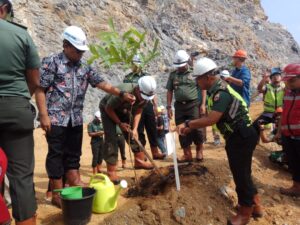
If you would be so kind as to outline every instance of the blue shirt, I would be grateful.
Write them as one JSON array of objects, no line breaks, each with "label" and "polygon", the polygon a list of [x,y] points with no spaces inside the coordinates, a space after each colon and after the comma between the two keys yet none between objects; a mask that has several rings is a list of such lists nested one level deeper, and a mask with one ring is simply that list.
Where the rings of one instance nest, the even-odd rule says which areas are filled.
[{"label": "blue shirt", "polygon": [[238,86],[232,83],[230,84],[233,89],[240,94],[247,104],[247,105],[249,109],[250,103],[250,88],[251,74],[249,69],[244,65],[239,69],[240,68],[235,68],[232,72],[232,77],[239,79],[243,81],[243,86]]}]

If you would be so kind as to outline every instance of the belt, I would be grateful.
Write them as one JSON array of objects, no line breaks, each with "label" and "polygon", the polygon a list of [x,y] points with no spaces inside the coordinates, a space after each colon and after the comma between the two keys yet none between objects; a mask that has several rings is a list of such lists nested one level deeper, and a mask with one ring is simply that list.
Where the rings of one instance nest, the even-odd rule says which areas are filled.
[{"label": "belt", "polygon": [[176,103],[183,104],[184,105],[190,103],[195,102],[198,100],[196,99],[192,99],[194,100],[180,101],[176,101]]}]

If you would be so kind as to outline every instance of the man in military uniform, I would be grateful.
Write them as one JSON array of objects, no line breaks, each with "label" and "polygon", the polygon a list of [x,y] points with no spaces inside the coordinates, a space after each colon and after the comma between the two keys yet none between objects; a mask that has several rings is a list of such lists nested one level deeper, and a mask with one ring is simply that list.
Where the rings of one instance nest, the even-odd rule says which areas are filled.
[{"label": "man in military uniform", "polygon": [[17,225],[31,225],[36,224],[36,220],[35,216],[37,207],[33,179],[34,165],[33,116],[29,100],[39,85],[39,74],[40,60],[35,46],[25,27],[5,21],[12,15],[12,3],[8,0],[0,0],[0,91],[0,147],[2,147],[8,159],[7,175],[10,185],[10,193],[12,201],[12,213]]},{"label": "man in military uniform", "polygon": [[93,174],[100,173],[101,171],[101,167],[103,159],[103,154],[104,148],[103,150],[104,144],[104,140],[103,138],[104,134],[100,111],[97,111],[93,120],[88,125],[88,134],[91,138],[91,145],[93,157],[92,162]]},{"label": "man in military uniform", "polygon": [[251,123],[251,121],[246,103],[239,94],[217,75],[217,65],[210,59],[206,58],[202,58],[195,63],[194,70],[194,74],[197,84],[204,90],[208,91],[209,98],[212,103],[209,107],[209,112],[207,116],[199,119],[191,120],[187,120],[182,124],[178,126],[179,134],[186,135],[195,129],[216,124],[221,133],[224,137],[226,143],[225,147],[230,167],[236,187],[236,191],[238,196],[238,213],[228,221],[228,224],[237,225],[243,225],[249,222],[251,215],[255,217],[261,217],[263,212],[258,197],[256,188],[253,183],[251,177],[251,170],[252,156],[258,140],[258,135]]},{"label": "man in military uniform", "polygon": [[[119,181],[116,171],[118,156],[118,151],[116,129],[117,124],[124,134],[126,141],[130,140],[129,144],[134,154],[134,165],[135,169],[151,169],[154,167],[149,163],[144,161],[144,155],[140,148],[132,137],[138,139],[138,124],[139,124],[143,109],[147,104],[151,100],[154,98],[156,87],[156,83],[153,77],[149,76],[143,76],[138,80],[138,84],[129,83],[127,84],[122,84],[118,86],[119,89],[135,96],[136,100],[133,105],[123,100],[119,97],[111,95],[107,95],[100,101],[100,109],[104,128],[105,138],[104,159],[107,165],[107,173],[112,182],[118,185]],[[132,136],[128,137],[131,133]]]},{"label": "man in military uniform", "polygon": [[[166,87],[167,91],[167,105],[168,115],[171,120],[172,118],[172,112],[171,105],[173,96],[173,92],[175,96],[175,122],[177,126],[183,122],[188,119],[194,119],[199,118],[199,104],[197,87],[188,65],[190,57],[185,50],[180,50],[175,54],[175,59],[173,65],[178,69],[171,73],[168,80]],[[197,129],[192,132],[186,136],[180,136],[179,138],[180,144],[184,151],[184,154],[182,158],[177,160],[180,162],[191,162],[192,160],[191,144],[194,142],[196,146],[196,157],[197,161],[203,161],[203,135],[201,129]]]},{"label": "man in military uniform", "polygon": [[[161,159],[165,158],[166,155],[159,152],[158,148],[157,137],[157,133],[155,119],[155,114],[154,109],[158,108],[157,107],[157,100],[155,96],[152,101],[148,101],[147,105],[145,107],[142,113],[140,121],[138,128],[138,133],[140,142],[145,146],[146,145],[146,141],[144,131],[144,127],[146,130],[147,134],[152,154],[154,160],[155,159]],[[132,83],[137,84],[138,80],[142,77],[148,75],[148,74],[143,72],[141,66],[141,60],[139,56],[135,55],[132,62],[132,72],[125,76],[123,83]]]}]

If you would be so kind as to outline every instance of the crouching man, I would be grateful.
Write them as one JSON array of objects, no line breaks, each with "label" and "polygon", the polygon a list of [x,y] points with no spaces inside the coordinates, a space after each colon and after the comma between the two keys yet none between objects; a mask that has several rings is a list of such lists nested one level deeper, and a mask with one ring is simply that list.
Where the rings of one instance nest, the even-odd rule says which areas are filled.
[{"label": "crouching man", "polygon": [[259,137],[252,125],[246,103],[240,95],[235,91],[224,81],[218,76],[216,70],[217,66],[214,61],[208,58],[203,58],[198,60],[194,66],[193,76],[196,77],[196,82],[202,90],[206,90],[212,103],[209,108],[209,112],[207,116],[199,119],[185,121],[185,123],[181,124],[177,127],[180,135],[188,135],[192,130],[216,124],[226,142],[225,147],[230,167],[236,187],[236,191],[238,196],[238,213],[228,221],[228,224],[237,225],[243,225],[248,223],[251,216],[262,217],[262,209],[260,205],[256,187],[254,185],[251,178],[251,171],[252,155]]},{"label": "crouching man", "polygon": [[123,92],[129,93],[135,96],[136,100],[134,104],[127,103],[120,97],[111,95],[107,95],[100,101],[100,108],[104,130],[105,137],[104,158],[107,164],[107,172],[109,177],[115,184],[119,183],[119,179],[116,173],[118,154],[118,145],[116,129],[117,124],[121,129],[127,142],[130,140],[129,144],[134,154],[134,165],[135,169],[151,169],[154,167],[149,163],[145,162],[143,153],[135,141],[130,137],[128,137],[130,130],[132,130],[132,136],[138,139],[138,126],[143,109],[149,101],[153,99],[155,95],[156,85],[156,81],[150,76],[143,76],[138,80],[138,84],[131,83],[127,83],[119,85],[118,88]]}]

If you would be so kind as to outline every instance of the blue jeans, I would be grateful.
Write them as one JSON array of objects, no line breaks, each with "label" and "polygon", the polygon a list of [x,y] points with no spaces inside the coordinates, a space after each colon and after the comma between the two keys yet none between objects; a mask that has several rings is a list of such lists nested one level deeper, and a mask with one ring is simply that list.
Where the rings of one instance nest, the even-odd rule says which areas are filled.
[{"label": "blue jeans", "polygon": [[158,136],[157,139],[158,146],[162,153],[167,153],[166,145],[165,140],[165,135],[161,136]]}]

